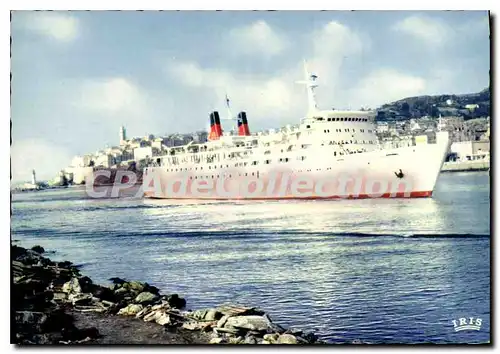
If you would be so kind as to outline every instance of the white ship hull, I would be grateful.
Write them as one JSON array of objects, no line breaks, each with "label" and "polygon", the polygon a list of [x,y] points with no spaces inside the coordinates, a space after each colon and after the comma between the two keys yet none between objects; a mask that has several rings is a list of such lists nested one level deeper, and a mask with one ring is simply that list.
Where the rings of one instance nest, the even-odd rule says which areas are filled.
[{"label": "white ship hull", "polygon": [[[408,198],[431,197],[449,145],[447,136],[436,144],[427,144],[387,150],[376,150],[359,154],[346,155],[341,158],[324,156],[324,152],[318,151],[315,159],[310,159],[307,164],[298,162],[288,165],[286,169],[273,166],[266,168],[259,167],[229,168],[205,173],[177,172],[165,167],[152,167],[147,169],[143,184],[145,196],[150,198],[173,199],[195,199],[240,200],[244,199],[263,200],[289,199],[386,198]],[[402,179],[395,175],[400,171],[404,174]]]}]

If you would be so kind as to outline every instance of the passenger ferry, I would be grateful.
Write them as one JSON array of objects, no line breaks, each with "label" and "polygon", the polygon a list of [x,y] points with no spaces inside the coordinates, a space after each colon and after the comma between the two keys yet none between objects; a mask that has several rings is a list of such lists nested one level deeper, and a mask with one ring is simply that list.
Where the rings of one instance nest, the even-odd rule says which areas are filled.
[{"label": "passenger ferry", "polygon": [[309,73],[304,62],[305,80],[299,82],[306,85],[308,97],[308,112],[295,127],[288,125],[279,129],[251,134],[246,112],[239,112],[236,118],[238,129],[231,132],[223,132],[218,110],[210,113],[210,130],[208,142],[199,144],[193,143],[174,147],[144,170],[143,185],[145,197],[173,199],[215,199],[219,200],[236,199],[320,199],[343,198],[404,198],[431,197],[450,144],[448,132],[437,132],[436,142],[396,148],[382,147],[378,142],[375,126],[376,112],[371,110],[322,110],[318,108],[315,96],[318,76]]}]

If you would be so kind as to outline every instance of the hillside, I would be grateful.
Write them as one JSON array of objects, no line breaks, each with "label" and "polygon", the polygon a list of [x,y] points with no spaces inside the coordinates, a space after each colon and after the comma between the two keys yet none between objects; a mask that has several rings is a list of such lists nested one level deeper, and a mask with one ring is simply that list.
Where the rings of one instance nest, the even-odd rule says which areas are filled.
[{"label": "hillside", "polygon": [[[425,116],[439,117],[439,115],[446,116],[461,116],[467,119],[490,116],[490,88],[488,87],[477,93],[457,95],[452,94],[429,96],[418,96],[405,98],[391,103],[382,105],[378,110],[377,120],[404,120],[412,118],[419,118]],[[474,104],[479,106],[474,109],[466,108],[466,105],[472,105]]]}]

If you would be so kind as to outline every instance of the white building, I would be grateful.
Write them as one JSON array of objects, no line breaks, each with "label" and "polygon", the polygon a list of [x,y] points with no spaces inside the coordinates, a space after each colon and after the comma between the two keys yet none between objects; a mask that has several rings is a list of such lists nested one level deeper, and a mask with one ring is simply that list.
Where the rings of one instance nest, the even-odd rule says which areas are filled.
[{"label": "white building", "polygon": [[95,166],[102,166],[108,168],[112,166],[113,164],[113,156],[110,154],[99,154],[96,158],[95,162]]},{"label": "white building", "polygon": [[134,149],[134,160],[138,161],[145,158],[154,156],[153,155],[153,151],[151,146],[147,146],[149,147],[139,147]]}]

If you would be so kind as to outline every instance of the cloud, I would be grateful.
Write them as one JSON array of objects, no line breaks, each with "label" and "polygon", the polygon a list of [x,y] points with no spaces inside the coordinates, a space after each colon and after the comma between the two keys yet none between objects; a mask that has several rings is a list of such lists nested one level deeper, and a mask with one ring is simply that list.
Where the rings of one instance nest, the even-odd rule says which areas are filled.
[{"label": "cloud", "polygon": [[288,39],[285,36],[281,35],[272,28],[264,21],[260,20],[253,23],[247,26],[232,29],[229,33],[229,38],[236,50],[242,54],[247,54],[252,53],[263,54],[269,56],[273,56],[281,53],[288,47],[289,43]]},{"label": "cloud", "polygon": [[[269,77],[260,77],[256,75],[250,75],[223,68],[205,68],[195,61],[173,61],[168,64],[166,72],[172,78],[183,85],[205,93],[207,98],[223,103],[225,94],[229,94],[231,101],[242,109],[248,108],[258,121],[269,126],[272,120],[294,122],[307,112],[307,102],[305,89],[294,82],[303,79],[303,65],[300,56],[288,60]],[[342,63],[346,57],[358,55],[367,48],[367,44],[358,34],[339,22],[331,21],[318,30],[307,35],[305,44],[310,46],[311,57],[307,58],[310,72],[319,73],[323,89],[319,92],[318,101],[322,102],[323,98],[331,95],[332,89],[337,81]],[[284,48],[280,43],[288,43],[289,39],[281,35],[278,40],[273,35],[277,32],[263,21],[259,21],[248,27],[240,28],[232,31],[232,36],[238,35],[238,39],[246,48],[248,43],[252,44],[249,48],[260,48],[260,50],[276,50],[271,54],[276,54]]]},{"label": "cloud", "polygon": [[83,83],[80,88],[78,97],[75,102],[75,105],[89,109],[103,111],[107,113],[116,114],[125,112],[132,113],[139,113],[145,111],[145,99],[138,87],[128,80],[120,77],[111,78],[96,80],[90,80]]},{"label": "cloud", "polygon": [[125,125],[130,137],[143,136],[152,132],[164,131],[170,125],[176,125],[174,103],[172,97],[163,91],[156,91],[140,86],[134,82],[123,77],[109,77],[111,78],[89,79],[76,85],[75,92],[69,100],[73,111],[84,117],[87,123],[95,125],[96,129],[106,129],[118,131],[119,125]]},{"label": "cloud", "polygon": [[11,162],[12,182],[31,181],[31,173],[33,169],[36,171],[37,179],[42,180],[46,180],[54,178],[58,171],[68,166],[71,161],[71,156],[64,147],[41,139],[27,139],[23,140],[14,140],[11,147]]},{"label": "cloud", "polygon": [[392,30],[404,33],[429,45],[436,46],[444,44],[450,37],[452,31],[450,27],[442,21],[440,20],[421,15],[412,15],[396,23],[392,26]]},{"label": "cloud", "polygon": [[331,21],[321,28],[320,30],[313,32],[312,37],[313,49],[315,56],[323,57],[338,58],[359,53],[363,50],[364,44],[360,36],[348,27],[336,21]]},{"label": "cloud", "polygon": [[23,25],[28,29],[40,35],[52,38],[62,42],[71,42],[77,38],[80,30],[80,25],[78,20],[68,13],[62,11],[60,12],[44,11],[40,12],[36,11],[37,12],[31,12],[24,18]]},{"label": "cloud", "polygon": [[[261,79],[232,72],[228,70],[203,68],[195,62],[172,62],[167,67],[167,74],[185,86],[202,90],[207,93],[206,98],[213,101],[219,110],[224,103],[226,92],[230,98],[232,106],[237,110],[245,110],[262,122],[270,117],[289,116],[293,113],[298,117],[304,94],[299,93],[297,89],[294,90],[294,82],[298,77],[292,78],[286,73],[265,79]],[[303,106],[302,113],[307,108]],[[216,104],[220,102],[220,107]]]},{"label": "cloud", "polygon": [[383,104],[401,99],[406,97],[420,95],[426,92],[428,88],[426,80],[420,77],[402,73],[392,69],[379,69],[372,72],[361,81],[356,87],[351,90],[350,95],[352,99],[352,104],[356,107],[367,106],[373,109]]}]

